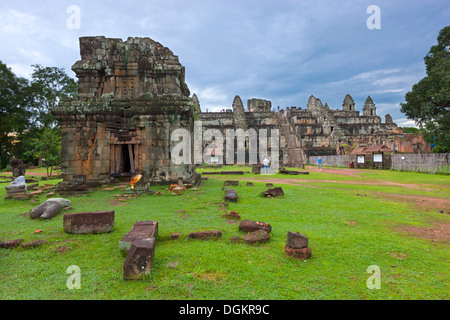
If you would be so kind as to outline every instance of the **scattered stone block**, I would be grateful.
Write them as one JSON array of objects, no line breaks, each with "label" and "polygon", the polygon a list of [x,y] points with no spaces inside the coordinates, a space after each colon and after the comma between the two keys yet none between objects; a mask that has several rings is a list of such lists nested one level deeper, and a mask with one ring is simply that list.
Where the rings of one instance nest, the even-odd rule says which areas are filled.
[{"label": "scattered stone block", "polygon": [[20,246],[23,248],[36,248],[40,246],[41,246],[47,242],[47,240],[43,239],[38,239],[40,240],[35,240],[25,243]]},{"label": "scattered stone block", "polygon": [[4,241],[0,242],[0,248],[9,249],[13,249],[19,246],[24,240],[25,239],[16,239],[14,240]]},{"label": "scattered stone block", "polygon": [[253,182],[247,182],[246,185],[249,186],[254,186]]},{"label": "scattered stone block", "polygon": [[179,239],[179,238],[181,234],[182,233],[173,233],[170,235],[170,239],[172,240],[176,240]]},{"label": "scattered stone block", "polygon": [[261,195],[265,197],[275,197],[284,196],[284,192],[281,187],[277,187],[273,188],[270,188],[266,191],[262,192]]},{"label": "scattered stone block", "polygon": [[238,202],[238,197],[237,192],[233,189],[227,189],[225,193],[225,195],[224,200],[228,202]]},{"label": "scattered stone block", "polygon": [[288,231],[286,241],[286,245],[290,247],[295,249],[299,249],[304,248],[308,246],[308,237],[305,235],[298,232],[296,232]]},{"label": "scattered stone block", "polygon": [[220,174],[225,175],[242,175],[246,172],[242,171],[221,171]]},{"label": "scattered stone block", "polygon": [[255,174],[261,174],[262,165],[253,165],[252,168],[252,173]]},{"label": "scattered stone block", "polygon": [[269,241],[271,236],[270,235],[267,231],[263,230],[256,230],[258,231],[251,232],[243,236],[242,239],[245,242],[251,244],[260,243],[264,243]]},{"label": "scattered stone block", "polygon": [[217,205],[221,207],[228,206],[230,205],[226,202],[217,202],[213,204]]},{"label": "scattered stone block", "polygon": [[273,183],[266,183],[266,187],[271,188],[273,187]]},{"label": "scattered stone block", "polygon": [[43,192],[43,190],[39,189],[41,190],[34,191],[29,194],[29,197],[38,196],[42,194]]},{"label": "scattered stone block", "polygon": [[64,231],[70,234],[91,234],[104,233],[111,232],[114,226],[115,212],[113,211],[99,211],[97,212],[92,212],[72,213],[64,215],[63,223]]},{"label": "scattered stone block", "polygon": [[237,236],[234,236],[230,238],[230,242],[233,243],[237,243],[242,241],[241,237]]},{"label": "scattered stone block", "polygon": [[296,259],[306,260],[310,258],[312,254],[312,250],[308,247],[297,249],[299,248],[293,248],[287,245],[285,247],[285,252],[287,256],[292,257]]},{"label": "scattered stone block", "polygon": [[28,185],[27,188],[29,190],[35,190],[39,187],[39,183],[35,183],[35,184]]},{"label": "scattered stone block", "polygon": [[123,265],[123,278],[126,280],[140,280],[151,273],[152,264],[155,253],[155,239],[153,236],[152,238],[140,239],[132,241],[131,245],[126,258]]},{"label": "scattered stone block", "polygon": [[172,193],[178,195],[182,195],[184,190],[186,189],[183,187],[176,187],[172,189]]},{"label": "scattered stone block", "polygon": [[229,213],[222,215],[222,217],[230,219],[240,220],[241,217],[240,216],[238,213],[239,212],[234,211],[230,211]]},{"label": "scattered stone block", "polygon": [[269,233],[270,233],[272,229],[270,224],[268,223],[256,221],[246,220],[244,220],[240,222],[239,226],[239,230],[247,233],[252,232],[259,230],[263,230]]},{"label": "scattered stone block", "polygon": [[239,181],[235,181],[227,180],[224,182],[224,186],[239,186]]},{"label": "scattered stone block", "polygon": [[205,231],[189,233],[188,236],[189,238],[194,239],[207,240],[213,238],[218,238],[222,236],[222,232],[219,230],[216,230],[212,231]]},{"label": "scattered stone block", "polygon": [[119,249],[126,254],[127,254],[130,248],[133,241],[136,240],[151,238],[156,238],[158,234],[158,222],[154,221],[137,221],[133,226],[129,232],[119,241]]}]

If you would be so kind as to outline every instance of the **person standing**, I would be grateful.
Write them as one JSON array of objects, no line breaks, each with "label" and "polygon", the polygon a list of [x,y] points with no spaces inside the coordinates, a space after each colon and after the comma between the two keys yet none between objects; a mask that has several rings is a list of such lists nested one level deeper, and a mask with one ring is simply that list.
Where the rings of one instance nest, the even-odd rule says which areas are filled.
[{"label": "person standing", "polygon": [[322,171],[322,160],[320,156],[317,160],[318,166],[318,171]]},{"label": "person standing", "polygon": [[266,156],[263,161],[264,169],[266,174],[268,174],[270,170],[269,163],[270,165],[270,161]]}]

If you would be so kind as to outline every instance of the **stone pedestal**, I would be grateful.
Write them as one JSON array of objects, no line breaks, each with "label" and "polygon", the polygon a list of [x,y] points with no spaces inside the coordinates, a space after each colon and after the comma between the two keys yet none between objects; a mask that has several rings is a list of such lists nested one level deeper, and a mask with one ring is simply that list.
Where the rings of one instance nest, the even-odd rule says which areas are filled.
[{"label": "stone pedestal", "polygon": [[296,232],[288,231],[286,239],[285,252],[287,256],[292,257],[296,259],[306,260],[311,257],[312,251],[308,246],[308,238],[306,235]]}]

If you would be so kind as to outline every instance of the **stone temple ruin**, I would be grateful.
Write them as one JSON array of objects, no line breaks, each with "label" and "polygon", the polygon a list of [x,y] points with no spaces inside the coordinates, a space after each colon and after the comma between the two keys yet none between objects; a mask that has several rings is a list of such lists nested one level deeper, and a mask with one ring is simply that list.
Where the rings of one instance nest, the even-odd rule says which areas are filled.
[{"label": "stone temple ruin", "polygon": [[170,148],[175,142],[170,141],[171,133],[177,129],[182,128],[192,131],[194,120],[194,107],[189,90],[185,82],[185,70],[175,55],[167,48],[148,38],[108,39],[104,37],[81,37],[80,42],[81,60],[76,62],[72,68],[79,80],[78,100],[63,100],[52,112],[61,126],[62,136],[62,150],[61,155],[64,181],[61,187],[70,189],[70,184],[76,180],[91,184],[107,183],[119,179],[129,181],[130,177],[138,173],[142,174],[144,182],[175,183],[180,179],[193,179],[197,177],[194,166],[189,164],[175,165],[170,161]]},{"label": "stone temple ruin", "polygon": [[272,129],[278,129],[280,138],[280,162],[281,166],[304,167],[306,156],[343,154],[345,145],[369,146],[384,143],[404,133],[387,114],[384,124],[376,113],[376,106],[369,96],[363,107],[362,115],[355,108],[355,103],[350,95],[345,96],[341,110],[334,110],[314,96],[310,97],[305,109],[294,107],[279,111],[273,110],[271,102],[263,99],[249,99],[246,110],[240,97],[235,96],[230,112],[202,112],[199,99],[195,94],[191,97],[185,78],[185,69],[171,50],[148,38],[129,38],[125,40],[101,37],[80,37],[81,60],[76,62],[72,68],[79,80],[78,99],[61,101],[52,111],[62,129],[62,165],[64,181],[59,188],[70,190],[70,186],[78,181],[88,184],[104,184],[119,179],[127,181],[137,173],[142,174],[142,181],[162,184],[175,183],[179,180],[199,181],[199,175],[195,172],[195,164],[175,164],[171,160],[171,149],[178,143],[171,140],[171,134],[177,129],[185,129],[192,133],[196,119],[202,121],[202,130],[219,129],[225,137],[225,129],[265,129],[270,133]]},{"label": "stone temple ruin", "polygon": [[[272,102],[261,99],[251,99],[247,101],[247,110],[245,110],[240,96],[235,96],[232,106],[232,112],[215,112],[199,113],[198,118],[202,120],[203,130],[214,128],[222,130],[224,137],[226,129],[241,128],[245,130],[249,128],[270,130],[279,128],[280,138],[280,163],[284,166],[301,167],[307,162],[306,157],[317,155],[329,155],[344,154],[346,145],[369,146],[383,144],[402,134],[403,130],[393,123],[390,115],[386,115],[384,124],[376,113],[376,108],[372,98],[368,97],[363,107],[363,114],[355,110],[355,103],[352,97],[347,94],[344,99],[341,110],[332,110],[327,104],[323,105],[320,99],[313,96],[309,98],[306,108],[289,107],[284,110],[278,111],[272,110]],[[195,93],[193,98],[197,106],[200,105]]]}]

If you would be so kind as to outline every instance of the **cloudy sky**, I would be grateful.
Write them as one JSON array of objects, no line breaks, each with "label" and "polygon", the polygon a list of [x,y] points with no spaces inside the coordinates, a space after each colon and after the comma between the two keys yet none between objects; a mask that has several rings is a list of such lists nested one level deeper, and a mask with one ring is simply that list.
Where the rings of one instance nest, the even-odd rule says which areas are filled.
[{"label": "cloudy sky", "polygon": [[[186,81],[192,93],[197,93],[203,110],[211,111],[231,107],[234,96],[239,95],[245,104],[248,99],[259,98],[271,100],[273,106],[287,107],[294,106],[305,108],[310,94],[319,98],[333,109],[341,108],[344,97],[348,92],[355,99],[357,111],[361,109],[368,94],[372,97],[383,120],[385,114],[390,113],[395,122],[402,126],[414,126],[400,111],[400,104],[411,87],[425,76],[424,57],[436,40],[439,31],[449,23],[450,5],[448,0],[393,1],[375,0],[308,1],[300,0],[140,0],[133,1],[65,0],[42,1],[2,0],[0,4],[0,60],[11,68],[16,75],[29,78],[33,64],[65,68],[69,76],[76,77],[70,68],[79,58],[78,37],[99,35],[125,39],[131,36],[149,37],[172,50],[186,68]],[[73,7],[79,8],[79,27],[75,23]],[[367,10],[370,5],[379,6],[379,16]],[[379,22],[381,29],[368,29],[368,25]]]}]

